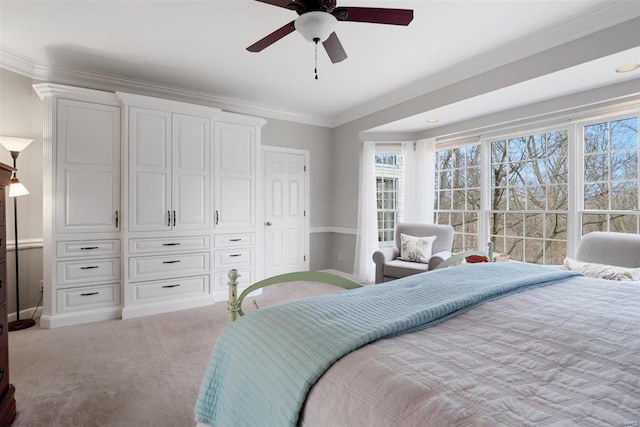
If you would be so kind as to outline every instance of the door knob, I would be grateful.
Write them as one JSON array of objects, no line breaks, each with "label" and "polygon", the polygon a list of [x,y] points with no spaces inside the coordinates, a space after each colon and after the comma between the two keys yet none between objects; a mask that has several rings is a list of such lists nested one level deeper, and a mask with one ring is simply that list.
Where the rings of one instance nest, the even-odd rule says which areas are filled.
[{"label": "door knob", "polygon": [[266,226],[270,226],[273,224],[270,222],[271,221],[265,223]]}]

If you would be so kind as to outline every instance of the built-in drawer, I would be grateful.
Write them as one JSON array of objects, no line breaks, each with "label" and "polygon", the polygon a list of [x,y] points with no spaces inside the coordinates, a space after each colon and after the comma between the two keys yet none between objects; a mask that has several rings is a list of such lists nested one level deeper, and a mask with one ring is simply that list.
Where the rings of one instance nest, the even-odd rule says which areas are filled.
[{"label": "built-in drawer", "polygon": [[129,239],[129,253],[149,253],[185,251],[196,251],[205,250],[210,248],[210,236],[190,236],[188,237],[151,238],[139,239]]},{"label": "built-in drawer", "polygon": [[107,259],[96,259],[77,261],[62,261],[57,263],[57,271],[58,285],[64,285],[77,284],[91,282],[95,283],[100,282],[115,281],[120,279],[120,258],[109,258]]},{"label": "built-in drawer", "polygon": [[120,240],[115,240],[78,241],[62,241],[57,243],[57,256],[61,258],[68,257],[105,256],[120,255]]},{"label": "built-in drawer", "polygon": [[[237,282],[239,288],[243,288],[253,284],[254,276],[255,276],[254,269],[250,268],[244,269],[238,269],[239,276]],[[228,270],[223,272],[216,272],[214,276],[215,280],[214,284],[215,290],[224,290],[228,289],[229,278],[228,275]]]},{"label": "built-in drawer", "polygon": [[129,279],[132,281],[139,281],[161,279],[166,279],[183,276],[209,274],[209,252],[205,253],[185,254],[178,254],[144,257],[131,257],[129,260]]},{"label": "built-in drawer", "polygon": [[57,290],[57,312],[60,313],[80,311],[93,310],[105,307],[114,307],[120,305],[120,283],[63,289]]},{"label": "built-in drawer", "polygon": [[215,248],[222,248],[242,246],[252,246],[256,244],[255,239],[256,241],[255,233],[246,233],[242,234],[219,234],[214,236],[214,244]]},{"label": "built-in drawer", "polygon": [[216,270],[236,267],[241,266],[251,265],[255,263],[255,248],[235,248],[237,249],[221,250],[215,251],[215,268]]},{"label": "built-in drawer", "polygon": [[147,282],[139,283],[135,285],[135,301],[142,303],[158,302],[166,300],[174,300],[178,297],[194,297],[209,294],[209,276],[199,276],[197,277],[179,278],[174,280]]}]

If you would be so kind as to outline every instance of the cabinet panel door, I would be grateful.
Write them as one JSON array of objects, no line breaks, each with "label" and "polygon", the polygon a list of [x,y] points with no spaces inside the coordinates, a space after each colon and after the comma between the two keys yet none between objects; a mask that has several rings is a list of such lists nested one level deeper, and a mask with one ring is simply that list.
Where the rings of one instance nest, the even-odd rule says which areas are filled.
[{"label": "cabinet panel door", "polygon": [[172,118],[172,169],[173,173],[172,192],[173,211],[175,216],[172,220],[173,226],[177,230],[208,229],[210,224],[210,132],[211,122],[210,118],[184,115],[173,113]]},{"label": "cabinet panel door", "polygon": [[55,200],[57,231],[61,233],[104,232],[111,232],[119,230],[117,217],[120,210],[120,107],[61,99],[58,103],[58,135],[57,158],[58,171],[56,180],[57,196]]},{"label": "cabinet panel door", "polygon": [[164,112],[131,107],[129,121],[129,231],[159,231],[171,229],[169,214],[171,206],[171,114]]},{"label": "cabinet panel door", "polygon": [[255,227],[256,209],[256,140],[254,127],[228,123],[216,122],[215,152],[215,224],[216,228]]}]

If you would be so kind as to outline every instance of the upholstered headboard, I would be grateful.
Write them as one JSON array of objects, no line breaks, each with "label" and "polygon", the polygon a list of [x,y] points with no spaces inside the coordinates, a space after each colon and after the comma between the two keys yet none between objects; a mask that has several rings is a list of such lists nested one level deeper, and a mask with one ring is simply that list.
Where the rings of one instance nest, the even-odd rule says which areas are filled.
[{"label": "upholstered headboard", "polygon": [[605,232],[592,232],[582,237],[577,250],[576,259],[579,261],[634,268],[640,267],[640,235],[627,233]]}]

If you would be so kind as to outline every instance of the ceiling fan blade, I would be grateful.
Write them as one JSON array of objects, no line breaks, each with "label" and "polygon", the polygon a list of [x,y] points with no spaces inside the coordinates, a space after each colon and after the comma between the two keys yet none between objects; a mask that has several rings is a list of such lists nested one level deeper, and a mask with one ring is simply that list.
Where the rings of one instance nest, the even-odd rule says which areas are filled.
[{"label": "ceiling fan blade", "polygon": [[284,8],[288,8],[288,5],[293,2],[291,1],[293,0],[255,0],[257,1],[268,4]]},{"label": "ceiling fan blade", "polygon": [[413,20],[413,10],[405,9],[372,8],[362,7],[338,7],[331,13],[340,21],[362,22],[371,23],[386,24],[407,26]]},{"label": "ceiling fan blade", "polygon": [[322,43],[332,63],[337,63],[342,61],[348,57],[342,45],[335,32],[334,32]]},{"label": "ceiling fan blade", "polygon": [[291,21],[283,26],[247,48],[248,51],[253,52],[259,52],[277,41],[281,39],[295,30],[294,21]]}]

